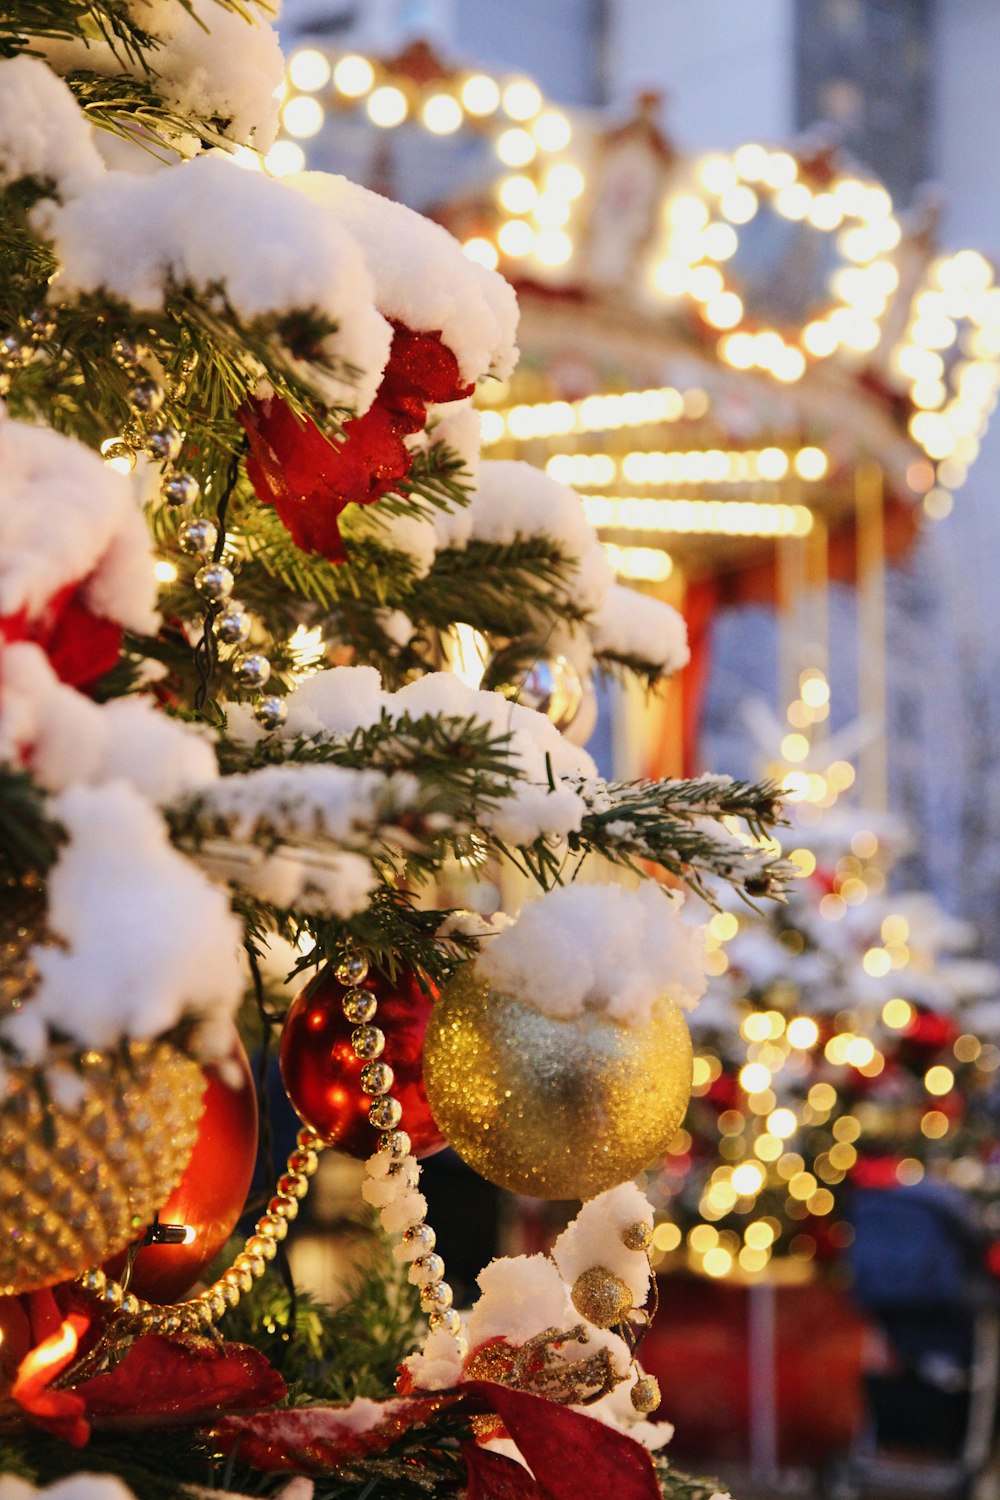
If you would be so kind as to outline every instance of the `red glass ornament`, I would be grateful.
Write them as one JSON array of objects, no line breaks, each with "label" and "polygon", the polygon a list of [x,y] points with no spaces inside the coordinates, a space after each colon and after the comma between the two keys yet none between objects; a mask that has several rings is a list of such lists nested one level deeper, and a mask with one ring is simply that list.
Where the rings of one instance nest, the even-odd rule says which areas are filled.
[{"label": "red glass ornament", "polygon": [[[183,1297],[226,1243],[242,1214],[256,1163],[258,1136],[258,1106],[254,1079],[245,1049],[234,1033],[233,1049],[224,1066],[205,1069],[207,1084],[198,1137],[182,1179],[159,1211],[159,1223],[186,1226],[189,1235],[182,1244],[153,1244],[142,1247],[135,1256],[129,1290],[154,1303],[171,1303]],[[120,1274],[123,1258],[118,1256],[108,1267],[114,1275]]]},{"label": "red glass ornament", "polygon": [[[299,993],[288,1012],[281,1040],[280,1058],[282,1077],[290,1100],[302,1120],[316,1130],[326,1143],[347,1154],[364,1160],[376,1149],[378,1134],[367,1118],[372,1099],[360,1089],[360,1074],[365,1063],[354,1054],[350,1039],[355,1026],[343,1016],[342,1001],[348,989],[337,980],[333,969],[327,966]],[[432,1003],[411,972],[405,971],[392,981],[373,971],[357,989],[371,993],[379,1003],[373,1023],[383,1031],[387,1041],[381,1058],[391,1066],[395,1078],[390,1094],[402,1104],[401,1127],[409,1134],[416,1157],[431,1155],[446,1144],[430,1112],[422,1079],[423,1042]]]}]

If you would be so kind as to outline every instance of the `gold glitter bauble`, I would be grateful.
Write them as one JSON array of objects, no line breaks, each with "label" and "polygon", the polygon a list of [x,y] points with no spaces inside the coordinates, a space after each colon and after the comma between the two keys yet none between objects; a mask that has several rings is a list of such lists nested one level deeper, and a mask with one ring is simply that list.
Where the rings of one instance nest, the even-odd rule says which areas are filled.
[{"label": "gold glitter bauble", "polygon": [[623,1320],[632,1309],[634,1299],[630,1288],[622,1279],[603,1267],[597,1266],[586,1270],[577,1277],[571,1290],[571,1299],[574,1307],[587,1321],[600,1328],[609,1328]]},{"label": "gold glitter bauble", "polygon": [[470,963],[447,985],[432,1010],[424,1042],[424,1080],[430,1107],[437,1124],[457,1153],[483,1177],[510,1191],[548,1199],[587,1198],[624,1181],[663,1156],[684,1115],[692,1084],[692,1047],[683,1015],[670,1001],[659,1001],[648,1024],[632,1028],[591,1010],[573,1019],[552,1019],[520,999],[491,988]]},{"label": "gold glitter bauble", "polygon": [[659,1407],[661,1400],[661,1392],[657,1381],[654,1376],[644,1375],[631,1388],[630,1397],[633,1408],[638,1412],[644,1414],[650,1413]]},{"label": "gold glitter bauble", "polygon": [[29,1291],[70,1279],[124,1248],[151,1219],[181,1177],[195,1142],[204,1089],[204,1076],[198,1064],[167,1042],[127,1042],[114,1052],[57,1053],[44,1067],[10,1067],[0,1114],[0,1295]]}]

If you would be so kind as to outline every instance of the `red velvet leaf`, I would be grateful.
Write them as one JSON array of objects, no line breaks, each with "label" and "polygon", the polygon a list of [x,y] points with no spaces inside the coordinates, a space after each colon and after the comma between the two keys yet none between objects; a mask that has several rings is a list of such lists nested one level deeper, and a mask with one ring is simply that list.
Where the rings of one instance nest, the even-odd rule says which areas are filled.
[{"label": "red velvet leaf", "polygon": [[548,1500],[579,1500],[582,1494],[590,1500],[661,1500],[661,1492],[649,1452],[629,1436],[571,1409],[510,1388],[483,1381],[464,1382],[462,1390],[479,1396],[500,1416]]},{"label": "red velvet leaf", "polygon": [[346,555],[339,527],[339,517],[348,504],[370,505],[397,486],[410,470],[413,458],[402,439],[424,429],[429,404],[454,401],[470,394],[473,387],[461,383],[457,360],[436,331],[416,333],[396,323],[388,364],[372,406],[363,415],[346,421],[341,438],[330,438],[310,419],[302,421],[278,398],[248,404],[238,414],[249,441],[247,472],[259,500],[272,505],[298,547],[340,562]]},{"label": "red velvet leaf", "polygon": [[467,1500],[546,1500],[546,1494],[522,1465],[508,1457],[483,1448],[472,1442],[462,1446],[468,1474]]},{"label": "red velvet leaf", "polygon": [[371,1409],[316,1406],[224,1418],[213,1427],[212,1438],[225,1453],[238,1446],[240,1461],[267,1472],[293,1471],[322,1474],[366,1455],[383,1452],[414,1427],[425,1423],[437,1410],[456,1401],[453,1396],[397,1399],[382,1403],[380,1412],[372,1402]]},{"label": "red velvet leaf", "polygon": [[226,1409],[254,1410],[281,1400],[287,1392],[284,1380],[259,1351],[242,1344],[215,1345],[206,1340],[148,1334],[135,1343],[118,1366],[75,1387],[96,1427],[126,1428],[166,1427],[207,1421]]}]

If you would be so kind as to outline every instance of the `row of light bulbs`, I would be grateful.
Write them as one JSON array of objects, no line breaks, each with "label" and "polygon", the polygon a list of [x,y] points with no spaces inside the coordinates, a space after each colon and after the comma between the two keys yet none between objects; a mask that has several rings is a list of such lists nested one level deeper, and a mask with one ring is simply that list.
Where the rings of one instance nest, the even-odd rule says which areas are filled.
[{"label": "row of light bulbs", "polygon": [[627,453],[619,460],[606,453],[556,453],[546,461],[546,473],[559,482],[577,488],[605,488],[621,478],[632,485],[654,485],[751,484],[757,481],[777,482],[794,475],[809,483],[823,479],[828,470],[828,459],[821,448],[808,446],[789,452],[775,445],[760,449],[706,449],[662,451],[656,450],[638,450]]},{"label": "row of light bulbs", "polygon": [[[749,142],[727,156],[713,155],[698,164],[693,190],[674,195],[663,206],[665,253],[653,262],[652,285],[665,298],[691,297],[699,305],[706,324],[720,331],[719,354],[733,369],[765,371],[784,384],[799,381],[811,360],[825,359],[839,350],[872,355],[882,340],[881,322],[900,275],[890,256],[902,238],[890,196],[882,186],[845,175],[818,189],[802,178],[800,165],[790,153]],[[586,181],[579,166],[567,160],[553,161],[541,177],[527,173],[540,155],[564,152],[573,137],[570,122],[562,112],[548,108],[537,86],[527,77],[502,82],[483,72],[467,74],[452,87],[417,93],[384,80],[377,64],[356,53],[333,60],[318,48],[303,48],[290,57],[282,122],[288,137],[307,138],[321,131],[325,118],[324,91],[341,103],[363,103],[373,124],[389,129],[413,117],[438,136],[500,117],[508,126],[493,133],[498,158],[515,172],[496,185],[500,208],[507,214],[494,239],[476,234],[464,243],[470,257],[494,268],[502,255],[515,260],[531,257],[542,267],[556,268],[570,261],[575,246],[567,228]],[[932,459],[950,466],[925,510],[937,519],[951,511],[950,491],[963,482],[1000,388],[1000,289],[993,287],[991,267],[977,252],[963,251],[934,265],[937,288],[918,297],[906,338],[892,361],[917,408],[909,432]],[[765,198],[782,217],[837,235],[837,250],[846,263],[830,279],[831,308],[793,337],[776,329],[744,329],[745,305],[720,268],[739,248],[736,227],[752,221]],[[954,394],[949,395],[942,356],[958,339],[958,323],[970,321],[969,358],[954,374]],[[264,161],[277,176],[302,169],[306,156],[294,140],[282,139]]]}]

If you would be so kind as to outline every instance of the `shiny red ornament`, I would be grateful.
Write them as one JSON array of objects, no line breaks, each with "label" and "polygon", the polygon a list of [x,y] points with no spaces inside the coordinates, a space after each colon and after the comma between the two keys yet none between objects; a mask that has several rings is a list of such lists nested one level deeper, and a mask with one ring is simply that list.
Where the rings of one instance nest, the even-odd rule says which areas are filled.
[{"label": "shiny red ornament", "polygon": [[[255,1166],[258,1141],[258,1110],[255,1083],[246,1050],[234,1033],[233,1049],[224,1065],[205,1069],[207,1084],[198,1137],[183,1177],[158,1213],[161,1225],[185,1225],[188,1232],[184,1243],[146,1244],[135,1255],[129,1290],[153,1303],[169,1303],[183,1298],[230,1237],[244,1209]],[[108,1267],[117,1276],[123,1262],[120,1256]]]},{"label": "shiny red ornament", "polygon": [[[332,967],[326,967],[299,993],[288,1012],[281,1040],[280,1058],[282,1077],[291,1103],[305,1123],[313,1127],[328,1144],[349,1155],[365,1159],[376,1149],[378,1135],[367,1118],[372,1099],[361,1090],[360,1077],[365,1061],[355,1056],[350,1039],[356,1026],[343,1015],[342,1002],[348,990],[336,977]],[[430,1113],[422,1078],[423,1040],[432,1005],[412,973],[403,971],[393,982],[373,971],[357,989],[372,995],[379,1002],[372,1023],[384,1032],[386,1041],[382,1058],[393,1070],[394,1082],[390,1093],[403,1105],[400,1127],[409,1134],[415,1156],[427,1156],[447,1144]]]},{"label": "shiny red ornament", "polygon": [[272,505],[299,548],[318,553],[337,563],[346,557],[338,519],[347,504],[369,505],[394,488],[410,472],[412,456],[403,439],[424,429],[429,404],[455,401],[471,394],[473,386],[462,383],[456,358],[437,332],[414,332],[397,322],[385,372],[372,406],[362,415],[345,422],[341,440],[331,439],[311,420],[298,418],[280,398],[249,402],[238,415],[250,442],[246,470],[259,500]]}]

